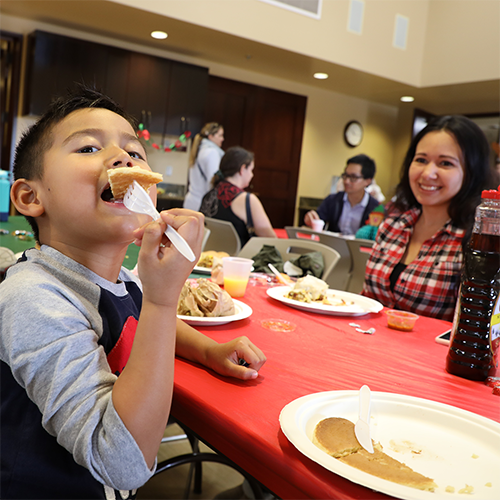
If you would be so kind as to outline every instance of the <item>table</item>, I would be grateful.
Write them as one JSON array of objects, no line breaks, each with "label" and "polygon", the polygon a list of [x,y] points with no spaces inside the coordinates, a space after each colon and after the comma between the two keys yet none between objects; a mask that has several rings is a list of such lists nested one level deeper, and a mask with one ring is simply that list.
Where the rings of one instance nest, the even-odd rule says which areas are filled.
[{"label": "table", "polygon": [[[317,392],[337,390],[358,390],[365,383],[374,391],[402,394],[432,400],[464,409],[500,422],[500,397],[493,394],[492,389],[483,383],[466,380],[447,373],[445,369],[446,347],[435,342],[435,336],[450,328],[450,322],[421,317],[411,333],[388,329],[384,312],[354,318],[320,315],[293,309],[266,296],[266,286],[249,286],[242,301],[253,307],[253,314],[248,319],[215,327],[199,327],[200,331],[221,343],[240,335],[246,335],[266,353],[267,360],[256,381],[246,382],[221,377],[204,368],[181,359],[176,359],[174,396],[172,408],[173,416],[192,430],[203,440],[253,476],[281,498],[297,499],[306,498],[379,499],[387,496],[351,482],[325,469],[303,455],[289,442],[280,429],[279,414],[283,407],[298,397]],[[287,319],[297,325],[296,330],[290,333],[272,332],[260,326],[263,319]],[[350,325],[353,321],[363,328],[375,327],[375,335],[359,334]]]},{"label": "table", "polygon": [[[35,246],[35,242],[34,239],[26,240],[20,239],[13,234],[14,231],[18,230],[31,232],[31,228],[24,216],[9,216],[8,222],[0,222],[0,230],[2,229],[10,231],[8,235],[0,234],[0,247],[5,247],[10,249],[16,254],[24,251]],[[137,262],[139,250],[139,247],[132,243],[128,248],[123,264],[123,266],[130,270],[134,268]]]}]

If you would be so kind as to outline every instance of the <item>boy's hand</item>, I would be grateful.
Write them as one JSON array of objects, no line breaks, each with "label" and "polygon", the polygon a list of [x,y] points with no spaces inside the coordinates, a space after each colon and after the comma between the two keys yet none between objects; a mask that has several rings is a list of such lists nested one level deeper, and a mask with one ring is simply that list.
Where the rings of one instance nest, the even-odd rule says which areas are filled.
[{"label": "boy's hand", "polygon": [[[241,336],[226,343],[212,345],[207,349],[205,365],[220,374],[244,380],[254,379],[258,377],[258,371],[266,361],[266,357],[262,351],[257,347],[245,336]],[[244,361],[248,366],[242,365]]]},{"label": "boy's hand", "polygon": [[[204,231],[204,216],[199,212],[181,209],[160,212],[161,219],[149,223],[134,232],[135,244],[141,247],[138,259],[138,272],[144,288],[144,299],[160,305],[177,305],[178,297],[181,289],[197,261],[201,252],[201,247]],[[165,234],[166,224],[169,224],[182,235],[195,254],[195,262],[190,262],[173,246]]]}]

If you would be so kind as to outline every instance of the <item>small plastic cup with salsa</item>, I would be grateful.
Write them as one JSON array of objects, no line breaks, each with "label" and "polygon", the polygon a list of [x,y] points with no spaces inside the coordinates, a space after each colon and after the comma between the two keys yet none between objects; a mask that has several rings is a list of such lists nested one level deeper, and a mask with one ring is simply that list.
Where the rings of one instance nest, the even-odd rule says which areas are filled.
[{"label": "small plastic cup with salsa", "polygon": [[419,316],[413,313],[397,310],[390,309],[386,311],[388,323],[388,327],[391,328],[403,331],[410,331],[414,328],[415,323]]}]

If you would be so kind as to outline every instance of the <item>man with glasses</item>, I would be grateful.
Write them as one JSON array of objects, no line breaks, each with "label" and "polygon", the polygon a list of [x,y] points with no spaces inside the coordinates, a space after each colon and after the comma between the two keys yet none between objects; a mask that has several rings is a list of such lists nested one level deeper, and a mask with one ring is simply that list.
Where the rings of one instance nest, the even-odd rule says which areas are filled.
[{"label": "man with glasses", "polygon": [[321,204],[317,211],[312,210],[306,213],[304,220],[306,225],[312,226],[312,219],[323,219],[328,226],[329,231],[342,233],[344,235],[354,235],[358,229],[366,223],[370,213],[380,204],[377,199],[368,194],[365,190],[371,183],[375,175],[376,169],[375,162],[366,155],[360,154],[349,159],[342,175],[345,190],[328,196]]}]

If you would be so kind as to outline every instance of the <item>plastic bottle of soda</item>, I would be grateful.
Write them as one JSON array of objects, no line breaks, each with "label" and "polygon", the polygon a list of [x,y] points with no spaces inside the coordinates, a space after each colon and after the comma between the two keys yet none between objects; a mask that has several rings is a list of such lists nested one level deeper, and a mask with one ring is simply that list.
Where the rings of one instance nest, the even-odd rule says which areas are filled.
[{"label": "plastic bottle of soda", "polygon": [[446,360],[446,370],[450,373],[472,380],[483,380],[495,374],[498,363],[500,336],[500,185],[498,190],[483,191],[481,204],[477,207],[472,235],[464,255],[460,292],[455,313],[450,344]]}]

